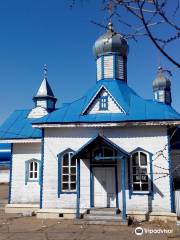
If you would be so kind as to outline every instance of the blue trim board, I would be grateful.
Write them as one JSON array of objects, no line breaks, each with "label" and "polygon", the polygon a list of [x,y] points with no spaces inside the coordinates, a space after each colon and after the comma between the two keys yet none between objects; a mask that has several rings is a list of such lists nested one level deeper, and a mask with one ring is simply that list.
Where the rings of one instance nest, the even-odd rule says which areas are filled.
[{"label": "blue trim board", "polygon": [[118,189],[118,170],[117,165],[118,163],[116,159],[115,164],[115,181],[116,195],[116,208],[119,209],[119,204]]},{"label": "blue trim board", "polygon": [[122,221],[125,222],[126,220],[126,190],[125,192],[126,188],[126,167],[125,158],[122,158],[121,161],[121,177],[122,193]]},{"label": "blue trim board", "polygon": [[90,152],[90,208],[94,207],[93,206],[93,178],[92,163],[92,152]]},{"label": "blue trim board", "polygon": [[40,209],[42,208],[43,196],[43,181],[44,167],[44,129],[42,129],[42,135],[41,150],[41,174],[40,189]]},{"label": "blue trim board", "polygon": [[61,155],[58,155],[58,198],[60,198],[61,188]]},{"label": "blue trim board", "polygon": [[129,199],[131,199],[132,193],[132,189],[131,176],[131,168],[130,170],[131,166],[131,162],[130,164],[131,159],[130,158],[126,159],[128,160],[128,181],[129,195]]},{"label": "blue trim board", "polygon": [[175,211],[174,195],[173,188],[173,180],[171,171],[172,167],[171,157],[170,152],[171,151],[170,144],[170,137],[168,134],[168,154],[169,170],[169,176],[170,192],[170,200],[171,212],[174,213]]},{"label": "blue trim board", "polygon": [[79,219],[80,217],[80,159],[77,159],[77,193],[76,208],[76,218]]},{"label": "blue trim board", "polygon": [[10,163],[10,168],[9,183],[9,189],[8,200],[8,204],[12,203],[11,202],[12,187],[12,168],[13,162],[12,164],[13,156],[13,144],[11,144],[11,148]]}]

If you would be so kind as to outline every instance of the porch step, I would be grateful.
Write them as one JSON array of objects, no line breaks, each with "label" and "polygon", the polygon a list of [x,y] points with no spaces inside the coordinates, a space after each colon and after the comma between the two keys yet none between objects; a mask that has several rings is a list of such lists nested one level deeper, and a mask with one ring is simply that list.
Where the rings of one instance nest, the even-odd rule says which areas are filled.
[{"label": "porch step", "polygon": [[120,215],[96,215],[86,214],[88,215],[84,215],[84,219],[87,220],[104,220],[117,221],[121,221],[121,219]]},{"label": "porch step", "polygon": [[85,215],[84,213],[84,224],[94,224],[111,225],[119,225],[123,222],[122,221],[121,215],[119,210],[115,208],[91,208],[93,209],[89,209]]},{"label": "porch step", "polygon": [[95,215],[110,216],[114,216],[118,214],[118,210],[113,208],[104,208],[100,209],[102,208],[99,209],[93,208],[89,210],[89,214],[91,215]]}]

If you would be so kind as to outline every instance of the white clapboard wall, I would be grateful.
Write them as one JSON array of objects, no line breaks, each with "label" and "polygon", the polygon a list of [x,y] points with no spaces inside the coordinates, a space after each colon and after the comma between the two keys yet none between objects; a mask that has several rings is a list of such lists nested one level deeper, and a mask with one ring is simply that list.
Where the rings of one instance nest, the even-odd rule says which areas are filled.
[{"label": "white clapboard wall", "polygon": [[179,218],[180,216],[180,190],[176,190],[175,193],[175,203],[176,213]]}]

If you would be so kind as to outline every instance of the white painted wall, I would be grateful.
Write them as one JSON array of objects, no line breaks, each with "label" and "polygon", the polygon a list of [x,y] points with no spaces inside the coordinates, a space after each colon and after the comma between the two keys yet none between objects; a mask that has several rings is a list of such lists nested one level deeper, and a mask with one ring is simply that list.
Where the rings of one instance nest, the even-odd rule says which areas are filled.
[{"label": "white painted wall", "polygon": [[12,180],[11,199],[11,203],[39,203],[40,195],[40,189],[39,182],[28,182],[26,186],[25,183],[25,161],[26,161],[33,158],[40,160],[41,160],[41,144],[39,143],[15,143],[17,144],[13,144],[12,169]]},{"label": "white painted wall", "polygon": [[[63,128],[45,129],[45,144],[44,167],[43,203],[43,208],[76,208],[76,195],[72,194],[71,195],[63,194],[58,199],[58,186],[57,182],[58,176],[58,165],[57,154],[69,148],[70,148],[76,151],[80,148],[92,138],[96,136],[100,132],[102,133],[116,144],[128,152],[132,151],[138,147],[140,147],[152,153],[154,161],[153,164],[153,169],[154,173],[162,171],[155,166],[159,166],[168,169],[168,148],[166,147],[164,151],[164,158],[161,154],[157,157],[157,152],[162,150],[168,142],[166,127],[121,127],[97,128],[82,128]],[[127,210],[140,210],[138,211],[148,210],[148,201],[150,206],[151,204],[154,211],[165,211],[170,212],[170,205],[169,176],[157,179],[154,181],[155,187],[155,194],[154,199],[151,203],[147,196],[133,196],[129,199],[128,185],[126,186],[127,190],[126,189]],[[89,195],[90,191],[89,186],[90,178],[88,160],[81,161],[81,207],[89,207]],[[121,185],[119,183],[119,198],[120,208],[122,207]],[[121,179],[120,164],[119,165],[119,170],[118,179]],[[156,178],[154,174],[154,179]]]},{"label": "white painted wall", "polygon": [[0,168],[0,183],[8,183],[9,181],[9,173],[10,173],[9,169],[5,169],[1,170]]}]

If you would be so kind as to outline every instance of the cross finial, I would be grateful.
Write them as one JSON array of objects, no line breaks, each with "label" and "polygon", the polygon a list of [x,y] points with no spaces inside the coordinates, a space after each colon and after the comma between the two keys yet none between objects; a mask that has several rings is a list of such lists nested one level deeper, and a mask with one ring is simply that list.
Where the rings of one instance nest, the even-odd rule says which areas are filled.
[{"label": "cross finial", "polygon": [[43,71],[44,75],[44,79],[47,79],[47,73],[48,71],[47,64],[44,64]]}]

